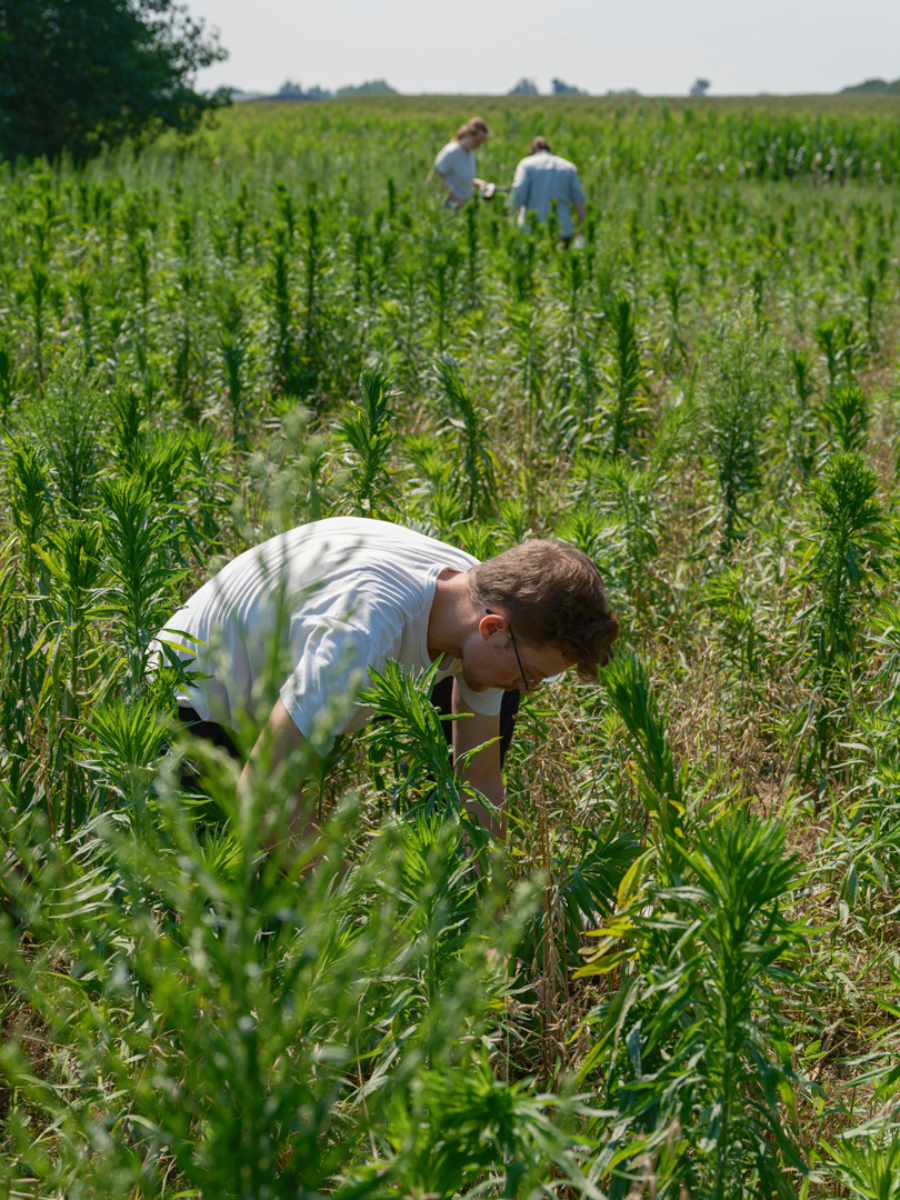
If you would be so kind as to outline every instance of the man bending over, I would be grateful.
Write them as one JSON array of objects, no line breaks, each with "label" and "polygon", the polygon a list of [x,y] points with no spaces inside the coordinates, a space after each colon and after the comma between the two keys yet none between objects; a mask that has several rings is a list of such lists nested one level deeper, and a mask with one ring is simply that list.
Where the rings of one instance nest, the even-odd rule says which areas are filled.
[{"label": "man bending over", "polygon": [[[233,731],[257,708],[274,663],[278,693],[250,760],[271,740],[271,770],[307,741],[317,756],[326,753],[337,735],[361,729],[372,714],[361,704],[335,718],[335,699],[358,692],[389,657],[414,673],[439,663],[433,700],[445,713],[469,715],[444,724],[456,761],[468,751],[498,738],[471,759],[463,777],[491,802],[499,817],[474,801],[468,809],[495,835],[505,837],[501,766],[512,735],[520,694],[574,666],[589,681],[608,660],[619,622],[610,611],[599,572],[588,556],[564,542],[533,540],[482,563],[461,550],[395,524],[368,519],[332,518],[293,529],[241,554],[198,591],[169,621],[159,637],[191,661],[186,664],[201,677],[177,695],[182,722],[235,754]],[[291,831],[303,835],[312,826],[299,801]],[[242,786],[249,780],[250,761],[244,767]]]}]

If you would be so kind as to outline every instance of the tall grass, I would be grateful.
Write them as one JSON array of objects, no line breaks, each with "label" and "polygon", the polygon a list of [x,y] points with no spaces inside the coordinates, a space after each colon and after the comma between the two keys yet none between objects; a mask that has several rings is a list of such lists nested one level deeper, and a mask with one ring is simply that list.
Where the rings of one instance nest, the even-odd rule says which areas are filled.
[{"label": "tall grass", "polygon": [[[891,1195],[896,1191],[898,677],[896,569],[898,146],[893,110],[820,103],[488,102],[493,137],[479,155],[479,173],[505,183],[536,126],[579,167],[590,198],[585,248],[562,253],[549,226],[519,232],[496,201],[447,214],[423,181],[434,152],[460,121],[455,100],[237,108],[191,141],[101,158],[84,170],[21,163],[0,177],[0,841],[0,1030],[0,1176],[5,1193],[45,1196],[446,1196],[731,1197]],[[505,768],[509,841],[503,848],[475,826],[428,689],[390,662],[368,682],[369,731],[341,740],[306,785],[324,833],[292,856],[277,848],[303,755],[236,792],[238,766],[174,724],[178,663],[147,672],[152,634],[228,558],[294,523],[347,513],[399,521],[485,557],[532,536],[564,537],[596,558],[623,623],[622,647],[599,688],[569,679],[523,700]],[[237,740],[251,745],[264,712],[252,713]]]}]

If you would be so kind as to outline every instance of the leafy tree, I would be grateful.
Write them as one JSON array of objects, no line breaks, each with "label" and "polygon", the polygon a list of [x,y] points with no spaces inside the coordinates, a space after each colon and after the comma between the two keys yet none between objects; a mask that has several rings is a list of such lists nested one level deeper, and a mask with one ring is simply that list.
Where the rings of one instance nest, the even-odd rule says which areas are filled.
[{"label": "leafy tree", "polygon": [[377,94],[397,94],[395,89],[388,84],[384,79],[380,79],[365,82],[359,85],[347,85],[337,89],[336,95],[341,98],[349,96]]},{"label": "leafy tree", "polygon": [[113,144],[127,137],[142,138],[168,126],[186,133],[196,127],[204,112],[228,102],[225,91],[206,97],[194,91],[190,83],[196,70],[226,58],[226,52],[174,0],[0,0],[0,156],[53,157],[67,149],[78,161],[87,158],[105,144]]},{"label": "leafy tree", "polygon": [[551,90],[554,95],[587,95],[587,92],[573,85],[568,84],[558,78],[554,78],[551,82]]}]

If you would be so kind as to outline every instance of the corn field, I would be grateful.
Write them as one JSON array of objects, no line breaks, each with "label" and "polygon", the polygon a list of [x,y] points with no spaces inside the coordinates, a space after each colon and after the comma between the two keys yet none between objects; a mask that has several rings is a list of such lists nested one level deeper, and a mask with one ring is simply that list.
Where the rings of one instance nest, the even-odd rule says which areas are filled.
[{"label": "corn field", "polygon": [[[699,102],[479,100],[494,134],[478,156],[479,175],[505,185],[536,132],[578,165],[589,200],[584,247],[560,251],[555,216],[523,233],[497,197],[448,213],[425,178],[437,150],[468,115],[468,101],[393,98],[291,106],[243,105],[185,142],[164,137],[137,156],[128,147],[84,167],[20,161],[0,171],[0,1196],[36,1198],[390,1199],[585,1197],[589,1200],[900,1197],[900,736],[899,465],[900,125],[896,100]],[[300,523],[342,513],[400,522],[486,558],[530,537],[561,537],[595,559],[624,627],[617,655],[594,686],[568,677],[524,698],[505,772],[510,839],[503,847],[469,827],[428,686],[390,663],[365,694],[380,720],[342,741],[312,781],[328,850],[298,859],[263,851],[263,825],[289,801],[281,776],[236,797],[237,765],[174,722],[175,670],[149,670],[152,636],[193,591],[242,550]],[[184,791],[183,763],[195,763],[203,789]],[[238,731],[248,753],[259,726]]]}]

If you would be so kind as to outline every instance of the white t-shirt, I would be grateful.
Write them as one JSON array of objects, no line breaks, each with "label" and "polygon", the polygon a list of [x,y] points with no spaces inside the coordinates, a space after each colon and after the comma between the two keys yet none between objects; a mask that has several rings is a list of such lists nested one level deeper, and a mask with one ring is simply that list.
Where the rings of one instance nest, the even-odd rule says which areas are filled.
[{"label": "white t-shirt", "polygon": [[459,199],[468,200],[473,196],[476,164],[474,151],[463,147],[459,142],[451,141],[442,148],[435,159],[434,168],[443,176],[448,187]]},{"label": "white t-shirt", "polygon": [[[371,715],[371,709],[359,705],[330,724],[328,714],[337,700],[366,685],[371,668],[380,670],[389,656],[411,672],[431,667],[427,643],[428,622],[438,576],[447,567],[464,572],[479,561],[461,550],[392,523],[360,518],[332,518],[296,528],[241,554],[209,581],[168,622],[160,637],[197,655],[188,668],[211,676],[178,693],[179,703],[192,707],[202,719],[233,727],[263,699],[258,692],[273,654],[282,656],[278,692],[291,718],[319,752],[323,752],[336,734],[361,729]],[[476,714],[499,714],[503,689],[472,692],[461,679],[462,661],[450,659],[436,677],[456,676],[463,702]],[[196,642],[179,637],[179,631],[189,634]]]}]

